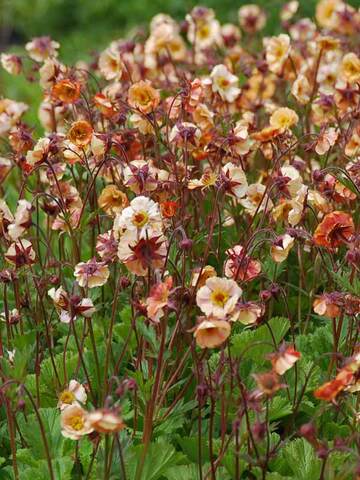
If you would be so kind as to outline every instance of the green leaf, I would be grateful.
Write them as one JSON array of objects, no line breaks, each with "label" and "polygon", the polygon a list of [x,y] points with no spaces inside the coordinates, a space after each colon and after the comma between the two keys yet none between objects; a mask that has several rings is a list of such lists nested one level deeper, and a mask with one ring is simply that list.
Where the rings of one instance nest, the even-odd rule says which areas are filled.
[{"label": "green leaf", "polygon": [[281,453],[282,458],[285,460],[290,473],[292,471],[294,480],[318,480],[320,475],[321,467],[321,460],[316,455],[312,446],[303,438],[299,438],[287,444],[283,449]]},{"label": "green leaf", "polygon": [[265,360],[265,355],[275,350],[276,346],[273,346],[273,339],[270,330],[271,329],[277,345],[280,343],[290,328],[290,323],[288,319],[284,317],[273,317],[268,323],[268,325],[265,324],[254,330],[243,330],[241,333],[233,335],[232,340],[231,351],[233,355],[237,357],[241,355],[246,351],[243,357],[249,359],[262,364]]},{"label": "green leaf", "polygon": [[[44,428],[50,454],[51,457],[55,459],[63,457],[71,447],[71,442],[64,438],[61,433],[60,418],[60,412],[55,408],[41,408],[39,412]],[[35,414],[27,416],[27,419],[21,416],[18,417],[18,423],[22,434],[30,449],[32,454],[35,459],[45,459],[46,457],[45,449],[38,420]]]},{"label": "green leaf", "polygon": [[[175,451],[174,447],[171,444],[163,442],[151,443],[148,447],[145,457],[141,478],[145,480],[157,480],[161,478],[168,469],[180,463],[184,457],[179,453]],[[129,448],[125,460],[128,480],[134,480],[136,476],[136,472],[142,458],[144,446],[142,444],[134,447]]]}]

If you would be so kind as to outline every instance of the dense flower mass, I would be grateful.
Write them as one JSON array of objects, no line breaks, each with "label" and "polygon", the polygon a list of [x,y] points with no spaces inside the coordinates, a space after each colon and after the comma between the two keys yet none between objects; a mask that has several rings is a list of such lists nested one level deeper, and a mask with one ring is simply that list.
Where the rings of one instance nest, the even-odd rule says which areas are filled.
[{"label": "dense flower mass", "polygon": [[360,165],[360,11],[340,0],[319,0],[314,18],[300,18],[301,2],[291,1],[281,7],[278,35],[265,36],[267,13],[256,4],[242,5],[234,22],[222,25],[211,8],[196,5],[181,23],[162,13],[152,19],[147,33],[138,31],[132,38],[115,40],[89,62],[66,66],[61,60],[61,44],[44,35],[27,42],[23,56],[3,52],[0,63],[8,75],[20,75],[40,85],[42,93],[37,126],[27,123],[26,111],[35,107],[10,98],[0,98],[0,157],[1,329],[0,334],[1,414],[0,478],[78,478],[167,479],[359,479],[360,301],[360,240],[359,225]]}]

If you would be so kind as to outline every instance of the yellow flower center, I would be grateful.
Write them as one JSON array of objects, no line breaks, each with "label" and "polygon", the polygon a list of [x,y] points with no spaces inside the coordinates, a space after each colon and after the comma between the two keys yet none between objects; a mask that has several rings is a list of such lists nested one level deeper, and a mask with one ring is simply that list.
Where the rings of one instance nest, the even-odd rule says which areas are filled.
[{"label": "yellow flower center", "polygon": [[62,392],[60,396],[60,401],[63,403],[68,404],[72,404],[75,399],[75,395],[70,391],[65,390],[65,391]]},{"label": "yellow flower center", "polygon": [[201,39],[205,39],[209,37],[210,33],[210,29],[208,25],[206,24],[205,24],[199,28],[198,29],[198,37]]},{"label": "yellow flower center", "polygon": [[223,77],[219,77],[217,80],[217,83],[220,88],[225,89],[229,86],[229,82],[227,78]]},{"label": "yellow flower center", "polygon": [[140,212],[135,213],[133,217],[132,222],[136,227],[142,227],[147,223],[149,218],[148,214],[144,211],[140,211]]},{"label": "yellow flower center", "polygon": [[83,417],[79,415],[75,415],[69,420],[69,424],[73,430],[79,431],[83,429],[84,425],[84,419]]},{"label": "yellow flower center", "polygon": [[227,301],[229,297],[228,293],[222,290],[214,290],[211,295],[212,302],[218,306],[224,307],[224,306]]}]

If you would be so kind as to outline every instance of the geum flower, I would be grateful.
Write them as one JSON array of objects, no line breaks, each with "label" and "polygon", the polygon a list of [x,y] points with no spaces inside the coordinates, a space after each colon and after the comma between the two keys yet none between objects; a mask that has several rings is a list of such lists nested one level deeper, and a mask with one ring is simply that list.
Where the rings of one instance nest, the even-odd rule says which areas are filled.
[{"label": "geum flower", "polygon": [[252,302],[241,302],[236,305],[235,310],[230,319],[230,321],[235,322],[239,322],[245,325],[252,325],[256,323],[258,319],[262,317],[265,311],[265,307],[263,304]]},{"label": "geum flower", "polygon": [[329,401],[334,401],[339,393],[345,390],[352,392],[357,392],[359,388],[359,377],[360,359],[360,355],[356,354],[354,357],[348,358],[346,364],[340,370],[334,379],[324,384],[314,391],[314,396],[320,400]]},{"label": "geum flower", "polygon": [[5,258],[9,263],[14,264],[16,268],[20,268],[26,265],[31,265],[35,263],[35,256],[36,258],[35,252],[30,241],[26,239],[20,239],[13,243],[12,243],[5,254]]},{"label": "geum flower", "polygon": [[88,423],[87,418],[88,414],[81,406],[77,404],[72,404],[62,410],[60,419],[61,427],[61,432],[64,437],[69,438],[73,440],[79,440],[83,436],[87,435],[93,431],[93,427]]},{"label": "geum flower", "polygon": [[58,402],[57,406],[62,410],[66,408],[70,405],[78,404],[85,404],[87,399],[87,395],[84,387],[77,381],[73,379],[69,382],[68,387],[60,393]]},{"label": "geum flower", "polygon": [[223,167],[220,175],[217,181],[218,185],[229,195],[241,198],[245,196],[247,191],[248,187],[246,176],[242,168],[230,162]]},{"label": "geum flower", "polygon": [[212,71],[210,75],[212,82],[212,89],[214,93],[218,93],[223,100],[229,102],[233,102],[237,98],[241,91],[238,87],[238,77],[234,75],[229,71],[225,65],[220,64],[215,66]]},{"label": "geum flower", "polygon": [[144,114],[148,114],[152,112],[156,109],[160,102],[160,95],[158,91],[152,87],[149,81],[143,81],[141,80],[130,87],[128,91],[128,102],[130,106],[138,110]]},{"label": "geum flower", "polygon": [[279,34],[281,35],[268,38],[265,37],[263,41],[266,53],[266,61],[268,65],[270,71],[277,74],[281,74],[285,63],[289,56],[291,48],[290,43],[290,37],[286,34]]},{"label": "geum flower", "polygon": [[343,244],[350,242],[355,232],[354,222],[350,214],[339,211],[335,211],[326,215],[322,221],[317,227],[314,233],[313,238],[315,245],[333,249]]},{"label": "geum flower", "polygon": [[235,281],[224,278],[215,277],[207,278],[205,285],[198,290],[196,297],[196,301],[198,306],[207,316],[211,315],[218,318],[224,318],[234,310],[235,306],[241,295],[242,291]]},{"label": "geum flower", "polygon": [[299,360],[301,356],[300,352],[296,351],[293,346],[287,346],[284,342],[279,348],[277,352],[269,354],[268,357],[272,364],[273,369],[278,375],[282,375],[288,370]]},{"label": "geum flower", "polygon": [[160,232],[162,229],[162,221],[159,206],[160,205],[148,197],[142,196],[138,196],[133,199],[128,207],[124,208],[120,214],[116,218],[114,224],[114,232],[131,231],[138,232],[140,236],[144,236],[149,229]]},{"label": "geum flower", "polygon": [[78,263],[75,267],[74,275],[80,287],[86,287],[91,288],[98,287],[104,285],[107,281],[110,273],[107,265],[103,262],[98,262],[95,257],[86,262],[82,262]]},{"label": "geum flower", "polygon": [[120,237],[118,252],[119,260],[124,263],[128,270],[137,275],[144,276],[147,274],[149,269],[154,269],[161,268],[164,263],[167,249],[166,244],[166,239],[163,235],[155,233],[150,233],[144,238],[139,237],[131,231],[128,231]]},{"label": "geum flower", "polygon": [[71,79],[67,78],[68,79],[63,79],[55,83],[52,88],[51,93],[52,99],[60,101],[69,104],[75,103],[80,97],[81,85],[80,83]]},{"label": "geum flower", "polygon": [[214,348],[218,347],[224,343],[229,336],[231,331],[231,327],[229,323],[225,320],[220,320],[215,317],[211,316],[209,317],[199,317],[199,322],[195,329],[194,334],[195,339],[198,346],[203,349],[206,348]]},{"label": "geum flower", "polygon": [[278,390],[283,388],[286,386],[280,382],[280,378],[278,374],[274,371],[269,371],[271,372],[267,372],[259,374],[253,374],[258,387],[259,392],[263,395],[268,397],[272,397]]},{"label": "geum flower", "polygon": [[121,431],[125,428],[125,424],[123,420],[116,410],[114,408],[113,410],[104,408],[102,409],[98,409],[88,413],[87,416],[87,425],[95,431],[99,433],[113,433]]},{"label": "geum flower", "polygon": [[17,209],[12,223],[8,227],[8,234],[12,241],[16,241],[19,237],[23,235],[26,230],[31,224],[31,217],[32,207],[31,203],[24,199],[20,199],[18,203]]},{"label": "geum flower", "polygon": [[271,257],[275,262],[280,263],[286,260],[292,247],[293,247],[295,239],[288,234],[284,234],[276,239],[273,243],[271,247]]},{"label": "geum flower", "polygon": [[110,215],[115,215],[121,212],[129,203],[126,194],[119,190],[116,185],[110,185],[106,186],[102,191],[98,199],[98,204],[100,208]]},{"label": "geum flower", "polygon": [[341,315],[342,308],[344,305],[343,295],[339,292],[333,292],[331,293],[324,293],[314,300],[313,304],[313,308],[315,313],[321,316],[325,316],[329,318],[335,318]]},{"label": "geum flower", "polygon": [[96,251],[102,260],[106,263],[114,262],[117,258],[118,244],[117,238],[116,240],[113,229],[103,234],[99,234],[97,238]]},{"label": "geum flower", "polygon": [[164,309],[168,304],[169,297],[170,293],[173,283],[172,277],[167,277],[164,282],[160,282],[156,284],[151,287],[150,294],[146,301],[147,309],[147,315],[152,321],[158,323],[164,314]]},{"label": "geum flower", "polygon": [[227,250],[226,253],[228,257],[224,264],[224,272],[226,277],[232,279],[236,281],[244,281],[242,282],[250,281],[258,276],[261,272],[261,266],[260,262],[251,258],[246,252],[243,246],[239,245],[235,245],[235,246]]},{"label": "geum flower", "polygon": [[266,16],[264,12],[258,5],[254,4],[247,4],[239,8],[238,13],[239,23],[241,27],[244,31],[248,33],[253,34],[260,30],[265,26],[266,22]]},{"label": "geum flower", "polygon": [[82,120],[78,120],[72,124],[68,132],[68,137],[70,141],[74,144],[79,147],[85,147],[91,142],[93,133],[93,129],[89,122]]},{"label": "geum flower", "polygon": [[66,292],[61,285],[58,289],[53,288],[48,291],[48,294],[53,301],[61,322],[64,323],[70,323],[72,319],[74,322],[79,314],[80,315],[86,318],[90,318],[95,312],[95,308],[91,299],[89,298],[82,298],[76,295],[69,296],[67,292]]}]

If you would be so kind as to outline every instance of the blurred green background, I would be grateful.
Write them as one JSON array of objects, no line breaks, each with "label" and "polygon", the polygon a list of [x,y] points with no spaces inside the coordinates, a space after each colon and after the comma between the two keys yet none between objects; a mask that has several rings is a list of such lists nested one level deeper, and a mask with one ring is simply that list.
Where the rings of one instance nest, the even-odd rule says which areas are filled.
[{"label": "blurred green background", "polygon": [[[214,8],[220,21],[237,23],[237,11],[240,6],[249,3],[256,3],[264,8],[268,18],[265,34],[275,34],[280,30],[279,14],[280,8],[287,2],[283,0],[204,0],[197,2],[193,0],[0,0],[0,51],[18,51],[32,36],[49,35],[61,43],[60,57],[63,62],[71,62],[81,59],[88,59],[92,51],[102,49],[112,40],[124,36],[136,27],[146,28],[151,17],[160,12],[168,13],[178,20],[184,19],[186,13],[198,4]],[[27,83],[22,77],[13,77],[0,69],[0,95],[28,102],[36,103],[40,95],[39,89],[36,85]],[[300,0],[298,16],[313,18],[317,0]],[[360,0],[347,0],[354,6],[360,6]]]}]

